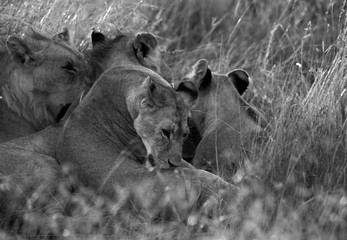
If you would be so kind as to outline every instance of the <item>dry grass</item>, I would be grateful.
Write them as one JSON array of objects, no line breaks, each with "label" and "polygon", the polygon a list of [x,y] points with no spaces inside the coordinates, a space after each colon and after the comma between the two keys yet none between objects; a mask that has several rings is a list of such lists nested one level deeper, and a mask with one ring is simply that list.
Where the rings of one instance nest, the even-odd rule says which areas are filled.
[{"label": "dry grass", "polygon": [[[113,35],[117,29],[124,31],[150,31],[166,39],[168,62],[178,77],[200,58],[208,59],[213,70],[226,73],[234,68],[243,68],[250,72],[254,83],[244,97],[264,112],[272,125],[254,146],[252,153],[244,165],[248,176],[241,184],[241,191],[235,202],[231,203],[228,210],[213,216],[202,214],[168,224],[153,224],[149,221],[115,211],[118,205],[96,196],[90,190],[81,188],[80,194],[72,195],[75,213],[57,218],[45,214],[46,219],[56,219],[58,223],[51,225],[58,238],[87,239],[103,239],[109,237],[119,239],[347,239],[347,233],[347,172],[346,114],[347,96],[346,89],[347,79],[346,70],[347,32],[346,1],[309,0],[305,1],[283,0],[274,1],[240,0],[142,1],[111,1],[106,2],[60,0],[32,1],[4,1],[0,3],[0,35],[22,34],[26,27],[31,26],[51,36],[66,26],[73,31],[75,44],[82,49],[88,48],[91,26]],[[1,238],[11,238],[5,233],[0,233]],[[31,238],[37,238],[39,234],[35,231]],[[48,234],[43,234],[41,238],[49,238]]]}]

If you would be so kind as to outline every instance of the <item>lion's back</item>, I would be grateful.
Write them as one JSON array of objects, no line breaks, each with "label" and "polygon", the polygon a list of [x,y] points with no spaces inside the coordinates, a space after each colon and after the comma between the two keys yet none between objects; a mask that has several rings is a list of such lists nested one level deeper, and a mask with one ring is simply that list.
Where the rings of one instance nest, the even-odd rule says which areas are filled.
[{"label": "lion's back", "polygon": [[[150,77],[153,82],[159,83],[167,87],[171,87],[172,86],[159,75],[159,74],[152,70],[146,67],[138,65],[120,65],[111,68],[105,71],[99,78],[99,79],[108,78],[112,78],[116,77],[119,79],[124,79],[128,81],[136,80],[135,77]],[[144,80],[141,78],[140,81]]]}]

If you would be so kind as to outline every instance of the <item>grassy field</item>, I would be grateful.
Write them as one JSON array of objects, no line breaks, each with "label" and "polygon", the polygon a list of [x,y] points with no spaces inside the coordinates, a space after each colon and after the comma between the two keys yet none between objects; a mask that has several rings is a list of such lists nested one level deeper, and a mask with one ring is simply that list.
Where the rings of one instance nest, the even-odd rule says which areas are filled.
[{"label": "grassy field", "polygon": [[[125,32],[149,31],[161,37],[166,59],[178,80],[198,59],[207,58],[213,71],[225,73],[235,68],[243,68],[250,73],[252,83],[245,95],[246,99],[264,113],[270,124],[264,133],[254,145],[250,156],[245,162],[246,177],[240,183],[241,191],[235,202],[231,203],[229,209],[217,211],[212,217],[202,213],[168,224],[152,224],[145,219],[138,219],[134,216],[123,215],[119,216],[115,212],[119,203],[111,203],[95,195],[88,189],[80,189],[81,195],[73,197],[74,211],[70,216],[54,216],[32,212],[27,214],[27,229],[30,234],[20,236],[24,238],[49,238],[48,232],[52,231],[62,238],[81,239],[102,239],[110,237],[117,239],[318,239],[347,239],[347,119],[346,113],[347,99],[347,77],[346,73],[347,29],[346,1],[308,0],[304,1],[288,0],[164,0],[101,1],[83,0],[76,1],[66,0],[29,1],[25,0],[7,0],[0,2],[0,35],[16,34],[21,35],[29,26],[50,36],[67,27],[73,32],[74,44],[82,51],[91,47],[89,36],[93,27],[111,36],[118,30]],[[0,232],[0,238],[12,239],[10,235]],[[38,232],[41,222],[46,228]]]}]

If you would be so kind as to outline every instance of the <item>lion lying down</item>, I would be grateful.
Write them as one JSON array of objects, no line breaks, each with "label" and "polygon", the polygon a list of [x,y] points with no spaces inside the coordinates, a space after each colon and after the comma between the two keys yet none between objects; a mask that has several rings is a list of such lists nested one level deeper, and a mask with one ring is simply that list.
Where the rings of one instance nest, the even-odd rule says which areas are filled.
[{"label": "lion lying down", "polygon": [[245,92],[249,84],[249,76],[244,70],[238,69],[231,71],[226,74],[220,74],[211,71],[206,60],[200,59],[193,67],[192,73],[188,76],[187,81],[193,82],[197,87],[199,92],[199,96],[197,102],[192,108],[191,127],[196,130],[195,135],[190,135],[183,147],[183,157],[188,160],[192,158],[192,163],[196,168],[207,170],[217,174],[225,179],[230,179],[243,164],[243,162],[248,156],[254,146],[256,134],[261,132],[268,124],[261,113],[242,98],[243,93]]},{"label": "lion lying down", "polygon": [[[156,205],[168,186],[173,190],[179,188],[187,187],[184,180],[177,177],[173,170],[178,169],[189,176],[191,190],[203,195],[215,188],[217,183],[229,185],[217,177],[205,178],[201,176],[214,176],[195,169],[186,169],[180,155],[184,138],[188,133],[187,119],[188,107],[194,103],[196,96],[196,91],[193,85],[187,82],[181,83],[174,91],[168,83],[154,72],[144,67],[126,66],[120,66],[109,69],[100,77],[82,102],[70,116],[64,126],[57,148],[56,157],[61,164],[71,163],[75,166],[78,177],[84,184],[91,187],[100,193],[111,197],[115,195],[114,188],[115,184],[126,188],[136,196],[140,192],[157,194],[147,206]],[[159,171],[150,171],[145,168],[147,160]],[[146,155],[153,155],[153,161],[146,159]],[[127,154],[121,154],[125,149]]]},{"label": "lion lying down", "polygon": [[21,137],[39,131],[52,124],[58,122],[64,113],[67,106],[83,91],[87,76],[86,72],[87,68],[84,56],[67,43],[65,39],[60,38],[69,33],[66,31],[51,39],[33,31],[24,40],[15,36],[9,36],[6,41],[6,49],[0,47],[0,52],[1,62],[4,71],[1,75],[0,87],[2,99],[0,99],[0,142],[4,142],[14,138]]},{"label": "lion lying down", "polygon": [[[154,72],[143,67],[127,66],[120,66],[109,69],[99,78],[86,96],[67,119],[57,145],[53,150],[59,163],[39,149],[41,153],[30,151],[30,142],[26,146],[24,141],[10,144],[0,145],[0,177],[8,184],[24,194],[15,196],[18,201],[23,201],[36,191],[41,182],[40,193],[53,196],[57,188],[57,184],[63,177],[59,164],[68,164],[73,166],[75,173],[83,184],[93,189],[100,194],[111,199],[118,199],[116,188],[121,187],[129,192],[128,202],[132,202],[131,209],[154,216],[167,207],[174,208],[176,213],[186,216],[191,208],[197,208],[203,204],[209,196],[217,195],[222,190],[232,197],[236,194],[237,189],[213,174],[194,168],[180,159],[181,145],[188,130],[187,121],[188,107],[195,102],[196,91],[193,85],[189,83],[182,83],[174,90],[167,82]],[[3,203],[1,211],[8,210],[4,198],[10,198],[13,192],[6,191],[0,198]],[[56,133],[51,126],[44,134]],[[61,201],[57,201],[59,206],[54,209],[63,209]],[[34,140],[41,141],[38,133]],[[11,216],[11,211],[5,214]]]}]

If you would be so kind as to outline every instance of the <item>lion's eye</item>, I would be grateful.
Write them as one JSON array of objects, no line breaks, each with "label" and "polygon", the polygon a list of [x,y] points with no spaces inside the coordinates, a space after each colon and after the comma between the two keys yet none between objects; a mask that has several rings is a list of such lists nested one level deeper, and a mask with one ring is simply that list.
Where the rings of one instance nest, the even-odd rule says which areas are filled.
[{"label": "lion's eye", "polygon": [[170,129],[162,129],[162,134],[165,138],[170,139],[171,131]]},{"label": "lion's eye", "polygon": [[66,63],[62,68],[66,71],[70,73],[76,73],[77,71],[77,70],[74,66],[74,64],[70,61]]}]

